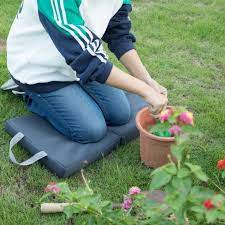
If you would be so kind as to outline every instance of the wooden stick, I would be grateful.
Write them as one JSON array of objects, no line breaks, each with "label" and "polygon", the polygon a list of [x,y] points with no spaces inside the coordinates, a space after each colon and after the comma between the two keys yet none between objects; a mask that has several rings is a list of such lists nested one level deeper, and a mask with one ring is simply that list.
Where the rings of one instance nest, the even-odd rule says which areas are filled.
[{"label": "wooden stick", "polygon": [[[42,203],[41,206],[41,212],[44,213],[59,213],[63,212],[63,211],[65,207],[77,203]],[[163,202],[165,197],[165,193],[161,191],[157,190],[152,192],[145,191],[147,192],[142,192],[149,200],[153,200],[159,203],[161,203]],[[113,203],[112,208],[115,209],[120,208],[123,206],[119,203]]]},{"label": "wooden stick", "polygon": [[63,211],[65,207],[70,205],[72,203],[42,203],[41,206],[41,212],[44,213],[58,213],[63,212]]},{"label": "wooden stick", "polygon": [[[47,214],[48,213],[62,213],[65,207],[66,207],[72,204],[77,204],[75,203],[42,203],[41,206],[41,213]],[[115,202],[112,206],[113,209],[121,208],[121,204],[116,204]]]}]

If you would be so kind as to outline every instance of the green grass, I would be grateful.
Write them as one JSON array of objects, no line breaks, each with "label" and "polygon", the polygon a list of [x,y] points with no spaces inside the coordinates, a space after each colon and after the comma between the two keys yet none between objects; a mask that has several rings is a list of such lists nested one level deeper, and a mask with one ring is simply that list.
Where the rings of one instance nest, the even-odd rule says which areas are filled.
[{"label": "green grass", "polygon": [[[137,48],[145,64],[154,77],[169,90],[169,100],[172,105],[182,105],[186,106],[195,113],[197,126],[204,134],[201,139],[193,139],[191,146],[191,162],[200,164],[208,175],[216,182],[216,161],[225,154],[225,38],[225,0],[185,0],[175,1],[161,0],[136,0],[131,18],[133,22],[133,29],[137,37]],[[8,145],[10,138],[4,131],[4,120],[27,113],[23,102],[12,94],[0,92],[0,99],[0,210],[0,225],[26,225],[35,224],[55,225],[68,224],[63,215],[41,215],[37,201],[43,193],[43,189],[50,180],[60,181],[39,164],[25,168],[19,168],[11,164],[8,159]],[[117,201],[121,200],[121,196],[126,192],[130,186],[137,185],[144,189],[148,189],[150,170],[141,165],[139,154],[139,141],[137,140],[127,145],[122,147],[106,158],[93,164],[85,170],[86,177],[91,180],[91,186],[104,197]],[[20,3],[20,0],[0,0],[0,38],[6,40],[9,29]],[[6,64],[6,52],[2,51],[0,58],[0,84],[8,79]],[[60,180],[69,182],[74,188],[83,183],[78,173],[67,179]],[[22,159],[28,157],[24,150],[18,147],[15,152]],[[118,65],[114,57],[110,55],[113,61]],[[225,186],[225,182],[221,180],[221,185]],[[78,218],[77,225],[82,220]]]}]

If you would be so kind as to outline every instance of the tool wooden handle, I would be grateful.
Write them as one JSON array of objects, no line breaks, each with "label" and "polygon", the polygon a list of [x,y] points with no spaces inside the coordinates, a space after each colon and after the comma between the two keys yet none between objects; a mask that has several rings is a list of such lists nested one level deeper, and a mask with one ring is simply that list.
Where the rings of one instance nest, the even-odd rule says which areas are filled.
[{"label": "tool wooden handle", "polygon": [[44,213],[56,213],[63,212],[64,208],[72,203],[42,203],[41,206],[41,212]]},{"label": "tool wooden handle", "polygon": [[[76,204],[74,203],[42,203],[41,206],[41,213],[46,213],[44,214],[51,213],[58,213],[63,212],[63,211],[65,207],[70,205],[71,204]],[[115,202],[112,206],[113,209],[121,208],[121,204],[115,204]]]}]

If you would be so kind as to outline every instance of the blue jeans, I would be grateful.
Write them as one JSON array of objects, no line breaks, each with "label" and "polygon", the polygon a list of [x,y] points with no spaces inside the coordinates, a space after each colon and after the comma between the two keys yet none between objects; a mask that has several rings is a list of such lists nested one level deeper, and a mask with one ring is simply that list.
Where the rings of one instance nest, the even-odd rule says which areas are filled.
[{"label": "blue jeans", "polygon": [[124,92],[123,91],[113,87],[93,81],[83,86],[77,83],[74,83],[65,87],[49,93],[42,93],[26,92],[25,98],[29,111],[37,114],[49,121],[53,126],[57,130],[72,140],[81,143],[90,143],[99,141],[106,135],[107,129],[107,125],[113,126],[122,125],[129,121],[131,112],[129,103]]}]

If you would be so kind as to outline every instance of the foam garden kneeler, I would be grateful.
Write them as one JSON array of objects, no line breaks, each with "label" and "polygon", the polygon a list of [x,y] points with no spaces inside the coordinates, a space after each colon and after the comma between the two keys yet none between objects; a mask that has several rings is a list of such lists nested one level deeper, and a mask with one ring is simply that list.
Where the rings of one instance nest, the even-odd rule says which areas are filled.
[{"label": "foam garden kneeler", "polygon": [[[137,137],[139,133],[135,124],[135,118],[136,114],[139,110],[147,105],[139,96],[133,94],[127,93],[127,96],[130,102],[132,111],[132,116],[129,122],[125,125],[114,127],[108,127],[107,135],[100,141],[96,143],[84,144],[77,143],[70,140],[57,131],[45,120],[38,116],[33,114],[19,117],[8,120],[5,124],[6,131],[12,136],[14,136],[10,143],[10,149],[9,153],[11,161],[22,166],[30,165],[35,162],[40,160],[41,163],[45,165],[48,169],[60,177],[66,177],[70,175],[84,167],[108,154],[120,144],[124,144]],[[18,163],[12,151],[13,146],[19,142],[26,150],[32,154],[32,157],[24,162]]]}]

